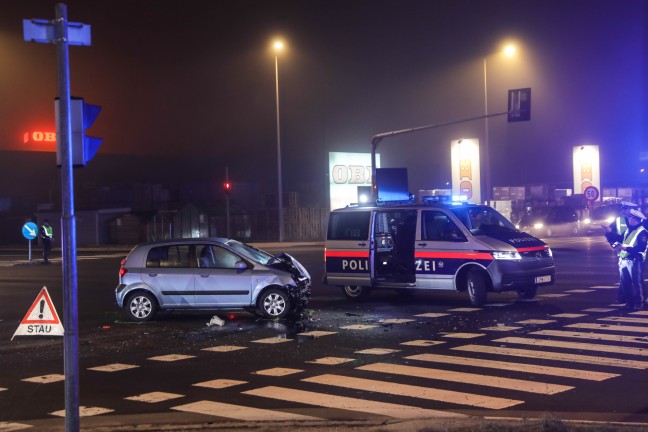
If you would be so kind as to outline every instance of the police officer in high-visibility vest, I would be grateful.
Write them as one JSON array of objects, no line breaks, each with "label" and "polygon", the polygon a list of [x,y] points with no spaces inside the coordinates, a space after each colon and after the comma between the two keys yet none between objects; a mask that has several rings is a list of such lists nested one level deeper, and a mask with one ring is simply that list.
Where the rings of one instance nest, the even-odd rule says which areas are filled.
[{"label": "police officer in high-visibility vest", "polygon": [[608,226],[603,226],[605,232],[605,236],[610,245],[612,245],[617,242],[622,242],[624,233],[627,228],[627,219],[631,210],[636,209],[638,210],[638,205],[631,202],[623,201],[621,204],[621,214]]},{"label": "police officer in high-visibility vest", "polygon": [[48,219],[44,219],[43,224],[40,228],[40,234],[41,240],[43,244],[43,259],[45,264],[49,264],[49,257],[51,249],[51,244],[53,236],[53,230],[49,223]]},{"label": "police officer in high-visibility vest", "polygon": [[648,253],[648,232],[642,224],[646,217],[638,210],[632,209],[629,213],[627,220],[627,228],[624,234],[622,242],[613,244],[615,249],[619,255],[620,287],[626,300],[626,308],[637,311],[643,308],[645,294],[644,290],[643,269],[645,260]]}]

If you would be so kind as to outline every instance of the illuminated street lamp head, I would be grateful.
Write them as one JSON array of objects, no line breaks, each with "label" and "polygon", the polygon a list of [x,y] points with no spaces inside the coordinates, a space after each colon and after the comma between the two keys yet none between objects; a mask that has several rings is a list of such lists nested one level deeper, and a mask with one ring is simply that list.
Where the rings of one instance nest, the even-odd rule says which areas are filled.
[{"label": "illuminated street lamp head", "polygon": [[505,46],[503,51],[506,56],[511,57],[515,55],[516,53],[516,46],[512,44],[508,44]]},{"label": "illuminated street lamp head", "polygon": [[273,43],[274,52],[278,53],[284,50],[284,45],[283,41],[277,40]]}]

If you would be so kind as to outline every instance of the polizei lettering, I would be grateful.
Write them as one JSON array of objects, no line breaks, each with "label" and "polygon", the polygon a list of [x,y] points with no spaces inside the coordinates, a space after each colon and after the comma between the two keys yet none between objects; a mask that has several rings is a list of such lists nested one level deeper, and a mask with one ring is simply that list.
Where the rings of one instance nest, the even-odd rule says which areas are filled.
[{"label": "polizei lettering", "polygon": [[342,270],[363,271],[368,271],[368,260],[351,260],[343,259],[342,262]]},{"label": "polizei lettering", "polygon": [[425,272],[436,271],[436,263],[435,261],[425,260],[417,260],[416,263],[416,271],[421,272]]}]

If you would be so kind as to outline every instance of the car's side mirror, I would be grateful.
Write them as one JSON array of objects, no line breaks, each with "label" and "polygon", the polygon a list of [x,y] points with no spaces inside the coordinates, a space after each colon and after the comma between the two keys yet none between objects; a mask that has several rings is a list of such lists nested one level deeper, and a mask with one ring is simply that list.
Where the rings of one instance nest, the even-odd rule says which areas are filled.
[{"label": "car's side mirror", "polygon": [[248,264],[243,261],[237,261],[235,264],[235,268],[238,270],[244,270],[248,269]]}]

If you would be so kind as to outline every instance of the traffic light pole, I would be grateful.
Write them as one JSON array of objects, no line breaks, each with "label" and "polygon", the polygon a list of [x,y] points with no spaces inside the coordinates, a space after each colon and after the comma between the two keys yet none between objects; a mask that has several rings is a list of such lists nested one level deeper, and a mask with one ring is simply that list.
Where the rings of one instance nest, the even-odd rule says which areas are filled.
[{"label": "traffic light pole", "polygon": [[59,2],[56,6],[55,33],[55,42],[57,49],[57,70],[60,104],[60,112],[58,130],[60,136],[61,166],[62,214],[61,224],[62,234],[62,245],[64,320],[65,325],[64,342],[65,407],[65,423],[67,432],[74,432],[79,431],[79,393],[78,370],[78,321],[76,234],[75,222],[71,127],[70,104],[70,83],[67,14],[67,6]]}]

